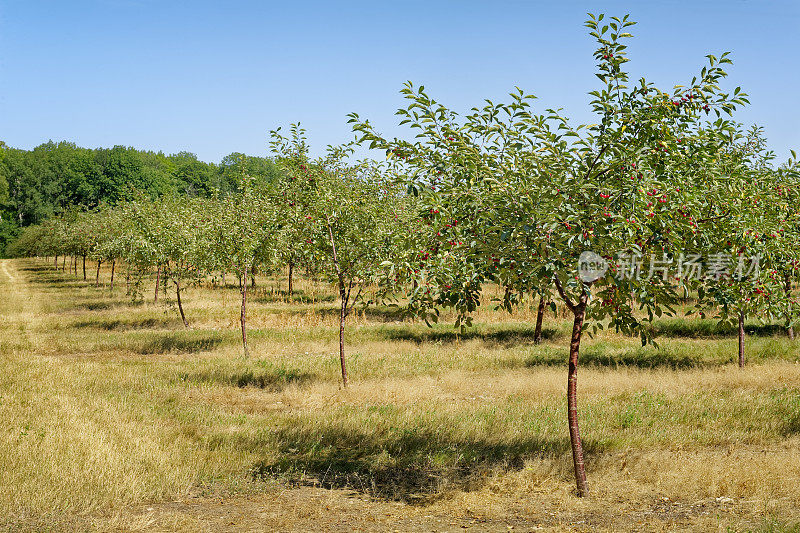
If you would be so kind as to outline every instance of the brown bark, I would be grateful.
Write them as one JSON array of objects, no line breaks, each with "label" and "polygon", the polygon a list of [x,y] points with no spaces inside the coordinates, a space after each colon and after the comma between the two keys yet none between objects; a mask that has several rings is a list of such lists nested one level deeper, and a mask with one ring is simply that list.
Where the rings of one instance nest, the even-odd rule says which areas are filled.
[{"label": "brown bark", "polygon": [[583,323],[585,316],[585,303],[581,302],[574,312],[573,330],[570,345],[568,379],[567,393],[568,409],[568,419],[577,491],[579,497],[588,496],[588,488],[586,478],[583,449],[578,425],[577,404],[577,373],[579,350]]},{"label": "brown bark", "polygon": [[63,256],[62,265],[62,271],[63,273],[66,269],[66,256],[67,255]]},{"label": "brown bark", "polygon": [[545,307],[545,300],[543,296],[540,296],[539,305],[538,304],[536,323],[534,333],[534,344],[538,344],[541,342],[541,338],[543,318]]},{"label": "brown bark", "polygon": [[[784,275],[784,289],[788,301],[791,298],[792,284],[790,272],[786,271]],[[789,317],[789,322],[787,328],[787,334],[790,340],[794,340],[795,336],[794,329],[791,320],[792,317]]]},{"label": "brown bark", "polygon": [[165,299],[167,297],[168,285],[169,274],[170,270],[170,263],[171,262],[167,261],[164,266],[163,273],[164,271],[164,280],[162,284],[163,295]]},{"label": "brown bark", "polygon": [[245,282],[241,284],[241,277],[240,280],[240,284],[242,299],[240,320],[241,322],[242,337],[244,353],[245,357],[249,356],[247,343],[246,330],[246,310],[247,288],[246,278],[247,274],[247,267],[245,267],[245,274],[244,276]]},{"label": "brown bark", "polygon": [[344,339],[345,321],[347,314],[347,303],[348,305],[347,297],[343,283],[340,280],[340,298],[341,302],[340,313],[339,342],[340,362],[343,385],[346,389],[348,385],[348,378],[346,366],[344,346]]},{"label": "brown bark", "polygon": [[103,261],[97,261],[95,287],[99,287],[99,282],[100,270],[102,262]]},{"label": "brown bark", "polygon": [[288,266],[288,296],[291,297],[293,293],[293,265],[294,267],[293,261],[289,261]]},{"label": "brown bark", "polygon": [[54,268],[56,268],[57,270],[58,264],[58,255],[55,255],[54,260]]},{"label": "brown bark", "polygon": [[73,274],[77,277],[78,272],[77,269],[77,256],[73,256]]},{"label": "brown bark", "polygon": [[160,282],[161,268],[161,267],[160,263],[157,267],[157,275],[154,294],[154,303],[157,303],[158,299],[158,295]]},{"label": "brown bark", "polygon": [[738,324],[738,363],[740,368],[743,368],[745,366],[745,362],[744,343],[745,339],[744,320],[744,313],[743,311],[739,313]]},{"label": "brown bark", "polygon": [[111,269],[110,280],[110,291],[114,292],[113,291],[114,284],[115,266],[115,260],[112,259]]},{"label": "brown bark", "polygon": [[183,322],[185,327],[188,328],[189,326],[188,320],[186,319],[183,307],[182,308],[181,291],[181,286],[177,280],[173,280],[176,286],[176,294],[177,302],[181,318]]},{"label": "brown bark", "polygon": [[559,294],[574,316],[572,333],[569,352],[567,392],[568,418],[572,454],[578,497],[584,497],[588,495],[588,487],[586,479],[583,448],[579,430],[577,408],[577,370],[579,359],[579,351],[586,308],[586,304],[589,295],[587,287],[583,287],[578,301],[573,303],[563,289],[557,276],[554,281]]},{"label": "brown bark", "polygon": [[83,280],[85,281],[87,280],[86,269],[86,254],[83,254],[82,258],[83,262]]}]

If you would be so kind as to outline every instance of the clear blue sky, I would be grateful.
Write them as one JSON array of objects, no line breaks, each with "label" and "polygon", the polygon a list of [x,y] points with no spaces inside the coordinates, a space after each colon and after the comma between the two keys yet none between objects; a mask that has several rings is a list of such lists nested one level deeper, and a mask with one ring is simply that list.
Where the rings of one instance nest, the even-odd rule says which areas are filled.
[{"label": "clear blue sky", "polygon": [[302,121],[317,149],[352,138],[344,116],[353,110],[372,121],[386,134],[403,134],[393,113],[403,102],[398,92],[405,80],[425,85],[432,97],[461,112],[487,99],[500,100],[516,85],[539,96],[541,107],[562,107],[577,120],[590,121],[587,92],[595,87],[591,40],[582,24],[588,11],[620,15],[629,12],[638,23],[630,43],[631,71],[666,87],[687,82],[704,63],[704,54],[732,51],[729,86],[741,85],[751,96],[752,106],[738,115],[741,122],[765,125],[772,149],[783,159],[791,148],[800,148],[800,68],[800,0],[586,2],[570,1],[522,2],[423,1],[315,2],[120,0],[53,1],[0,0],[0,141],[26,149],[48,140],[69,140],[88,147],[121,144],[171,153],[187,149],[207,161],[218,161],[233,150],[266,156],[269,129]]}]

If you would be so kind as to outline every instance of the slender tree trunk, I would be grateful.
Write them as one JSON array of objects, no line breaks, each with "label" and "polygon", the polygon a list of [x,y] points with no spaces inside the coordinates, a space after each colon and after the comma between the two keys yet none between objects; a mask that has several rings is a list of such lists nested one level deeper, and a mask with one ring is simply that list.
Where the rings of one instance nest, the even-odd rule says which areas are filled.
[{"label": "slender tree trunk", "polygon": [[745,339],[744,320],[745,318],[743,310],[739,315],[738,322],[739,329],[738,332],[738,363],[740,368],[743,368],[745,365],[745,360],[744,343]]},{"label": "slender tree trunk", "polygon": [[112,259],[111,269],[110,282],[110,291],[113,292],[114,284],[115,264],[115,259]]},{"label": "slender tree trunk", "polygon": [[223,270],[222,275],[222,285],[224,289],[227,285],[226,278],[226,274]]},{"label": "slender tree trunk", "polygon": [[62,265],[62,272],[65,272],[66,270],[66,255],[63,256]]},{"label": "slender tree trunk", "polygon": [[173,280],[176,286],[176,296],[180,315],[185,327],[188,328],[189,324],[185,316],[184,310],[182,306],[181,293],[181,288],[179,283],[177,280]]},{"label": "slender tree trunk", "polygon": [[340,301],[341,299],[340,314],[339,341],[339,349],[341,370],[343,386],[346,388],[348,385],[348,378],[346,366],[344,344],[344,339],[345,323],[347,312],[347,298],[345,294],[345,290],[343,285],[340,281]]},{"label": "slender tree trunk", "polygon": [[159,263],[157,266],[157,275],[154,294],[154,303],[157,303],[158,299],[158,295],[160,282],[161,270],[161,266]]},{"label": "slender tree trunk", "polygon": [[76,278],[78,273],[77,268],[77,256],[73,256],[73,273]]},{"label": "slender tree trunk", "polygon": [[537,312],[536,324],[534,332],[534,344],[540,344],[541,340],[542,327],[543,317],[545,309],[545,301],[544,296],[540,296]]},{"label": "slender tree trunk", "polygon": [[58,255],[55,255],[54,260],[54,268],[58,269]]},{"label": "slender tree trunk", "polygon": [[96,276],[95,287],[99,287],[99,282],[100,270],[102,262],[103,261],[97,261]]},{"label": "slender tree trunk", "polygon": [[[790,272],[785,272],[784,277],[784,288],[787,300],[791,300],[792,285],[791,276]],[[790,340],[795,340],[795,335],[791,316],[789,316],[788,319],[787,334]]]},{"label": "slender tree trunk", "polygon": [[126,269],[126,295],[130,295],[130,266],[128,265]]},{"label": "slender tree trunk", "polygon": [[588,489],[585,470],[583,448],[578,425],[577,402],[577,373],[579,350],[585,313],[585,303],[581,302],[574,310],[573,330],[570,345],[567,395],[569,429],[578,497],[588,496]]},{"label": "slender tree trunk", "polygon": [[83,262],[83,280],[85,281],[87,280],[86,269],[86,254],[83,254],[82,258]]},{"label": "slender tree trunk", "polygon": [[168,287],[168,283],[170,268],[170,263],[171,262],[167,261],[164,267],[164,281],[162,284],[163,295],[165,299],[167,296]]},{"label": "slender tree trunk", "polygon": [[246,281],[247,273],[247,266],[245,266],[244,278],[245,282],[241,284],[241,276],[240,279],[240,286],[242,299],[241,308],[241,314],[240,318],[241,324],[243,348],[245,357],[249,357],[246,332],[246,312],[247,290],[247,285]]},{"label": "slender tree trunk", "polygon": [[294,265],[293,261],[289,261],[288,266],[288,295],[291,299],[291,297],[293,293],[293,269]]}]

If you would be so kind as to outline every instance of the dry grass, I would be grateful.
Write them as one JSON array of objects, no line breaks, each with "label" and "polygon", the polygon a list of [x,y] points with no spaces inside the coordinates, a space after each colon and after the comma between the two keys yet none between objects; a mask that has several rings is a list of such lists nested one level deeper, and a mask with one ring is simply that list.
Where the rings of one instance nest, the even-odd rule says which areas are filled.
[{"label": "dry grass", "polygon": [[732,366],[736,340],[708,320],[665,320],[657,325],[663,336],[659,349],[639,347],[639,341],[605,332],[585,343],[579,381],[580,408],[592,496],[582,501],[574,497],[564,409],[566,320],[550,314],[545,322],[547,341],[535,347],[530,326],[536,309],[530,304],[513,316],[493,308],[489,297],[476,317],[477,327],[461,336],[446,324],[430,329],[383,307],[362,312],[348,324],[348,356],[353,386],[343,391],[338,382],[335,303],[329,287],[299,278],[295,299],[285,297],[285,279],[259,278],[250,309],[252,359],[243,359],[237,331],[238,295],[236,288],[189,288],[184,301],[192,329],[185,331],[170,303],[136,303],[124,296],[124,287],[96,288],[37,261],[2,261],[0,275],[0,527],[16,530],[199,530],[413,530],[604,529],[794,531],[800,519],[800,350],[775,330],[752,324],[748,347],[751,364],[744,372]]}]

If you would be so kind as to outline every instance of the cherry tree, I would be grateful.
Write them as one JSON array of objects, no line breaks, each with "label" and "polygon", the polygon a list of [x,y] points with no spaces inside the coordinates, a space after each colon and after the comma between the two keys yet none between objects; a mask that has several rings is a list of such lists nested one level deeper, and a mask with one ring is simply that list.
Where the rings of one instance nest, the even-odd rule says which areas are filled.
[{"label": "cherry tree", "polygon": [[[481,290],[488,281],[508,286],[552,286],[574,317],[568,358],[567,415],[578,496],[588,494],[577,407],[577,372],[582,332],[607,327],[648,338],[638,311],[644,312],[646,321],[673,311],[678,286],[665,275],[644,275],[629,268],[648,254],[666,262],[675,262],[699,225],[707,223],[708,206],[701,185],[705,165],[712,164],[719,149],[716,132],[730,128],[724,120],[705,121],[706,114],[730,114],[747,100],[737,87],[733,94],[722,93],[719,84],[729,57],[708,55],[708,65],[686,85],[662,91],[644,79],[632,84],[625,69],[629,19],[591,15],[586,24],[597,43],[595,56],[601,88],[590,93],[597,122],[575,126],[557,109],[538,114],[532,112],[533,97],[517,89],[508,104],[487,103],[463,119],[409,83],[402,91],[410,105],[397,113],[416,133],[415,141],[385,138],[369,123],[352,114],[355,129],[370,147],[383,150],[409,178],[409,189],[420,197],[430,234],[437,242],[422,254],[426,267],[420,270],[411,305],[419,310],[436,310],[438,306],[452,307],[464,317],[460,324],[469,325],[469,315],[480,303]],[[584,277],[578,267],[583,254],[589,254],[590,263],[608,263],[608,272],[602,277],[591,271]]]},{"label": "cherry tree", "polygon": [[[346,320],[356,304],[364,300],[365,289],[384,277],[384,264],[391,261],[398,235],[402,234],[408,212],[402,209],[402,199],[397,190],[384,178],[381,168],[369,160],[351,163],[352,147],[330,147],[326,156],[315,160],[310,160],[306,143],[301,130],[295,129],[291,138],[285,138],[277,131],[272,132],[276,160],[289,179],[302,184],[307,192],[301,196],[305,212],[305,242],[309,245],[324,276],[336,285],[339,298],[339,352],[343,387],[349,385],[345,354],[345,330]],[[314,185],[310,190],[305,184]]]}]

